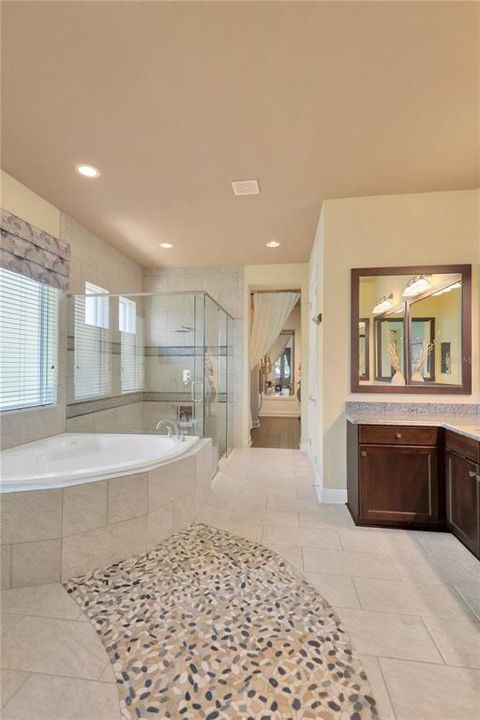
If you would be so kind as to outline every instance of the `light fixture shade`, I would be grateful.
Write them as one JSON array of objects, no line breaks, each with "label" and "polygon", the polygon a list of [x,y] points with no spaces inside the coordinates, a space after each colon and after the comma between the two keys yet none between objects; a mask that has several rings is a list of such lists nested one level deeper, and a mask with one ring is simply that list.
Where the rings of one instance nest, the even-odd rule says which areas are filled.
[{"label": "light fixture shade", "polygon": [[377,303],[374,307],[372,311],[372,315],[377,315],[387,311],[393,307],[393,302],[392,304],[393,297],[392,293],[388,296],[384,296],[379,299]]},{"label": "light fixture shade", "polygon": [[425,291],[429,288],[431,283],[430,276],[426,275],[416,275],[408,282],[402,294],[403,297],[414,297],[420,294]]}]

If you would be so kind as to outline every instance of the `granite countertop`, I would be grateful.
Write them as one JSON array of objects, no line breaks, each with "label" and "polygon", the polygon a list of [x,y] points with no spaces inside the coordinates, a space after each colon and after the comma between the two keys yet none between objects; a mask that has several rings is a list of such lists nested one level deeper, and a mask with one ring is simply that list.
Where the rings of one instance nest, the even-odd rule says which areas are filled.
[{"label": "granite countertop", "polygon": [[480,441],[480,417],[477,415],[413,415],[409,416],[380,413],[376,413],[369,410],[365,412],[347,409],[346,414],[347,420],[357,425],[404,425],[417,426],[442,427],[470,438]]}]

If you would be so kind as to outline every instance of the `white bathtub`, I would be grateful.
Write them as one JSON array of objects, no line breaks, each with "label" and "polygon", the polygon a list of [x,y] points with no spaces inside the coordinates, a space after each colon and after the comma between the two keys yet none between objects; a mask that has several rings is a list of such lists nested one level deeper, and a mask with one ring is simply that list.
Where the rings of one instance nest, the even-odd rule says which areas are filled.
[{"label": "white bathtub", "polygon": [[65,433],[4,451],[0,454],[1,464],[1,492],[8,493],[20,491],[61,488],[149,471],[166,463],[190,450],[199,441],[198,437],[187,437],[184,442],[161,435],[119,434],[86,434]]}]

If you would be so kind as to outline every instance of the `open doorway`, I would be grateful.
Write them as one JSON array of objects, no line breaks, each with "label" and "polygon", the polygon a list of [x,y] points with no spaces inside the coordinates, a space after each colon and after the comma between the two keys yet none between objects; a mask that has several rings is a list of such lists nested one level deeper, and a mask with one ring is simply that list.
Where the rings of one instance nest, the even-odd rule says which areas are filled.
[{"label": "open doorway", "polygon": [[[250,379],[251,431],[251,442],[253,447],[295,449],[300,448],[301,428],[301,376],[302,356],[301,291],[280,290],[274,292],[268,291],[251,293],[251,343],[261,350],[262,354],[251,371]],[[252,346],[251,364],[256,360],[255,350]]]}]

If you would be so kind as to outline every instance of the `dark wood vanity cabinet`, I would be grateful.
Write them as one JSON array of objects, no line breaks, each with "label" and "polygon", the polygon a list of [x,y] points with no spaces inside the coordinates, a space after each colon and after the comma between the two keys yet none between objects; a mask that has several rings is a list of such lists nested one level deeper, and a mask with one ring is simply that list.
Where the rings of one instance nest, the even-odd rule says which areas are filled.
[{"label": "dark wood vanity cabinet", "polygon": [[471,550],[476,556],[480,558],[480,443],[472,439],[447,431],[445,440],[446,458],[446,490],[447,512],[447,525],[463,544]]},{"label": "dark wood vanity cabinet", "polygon": [[348,506],[356,524],[404,527],[440,527],[445,523],[443,481],[443,464],[439,462],[439,454],[442,450],[439,428],[374,425],[356,425],[348,422],[348,481]]}]

